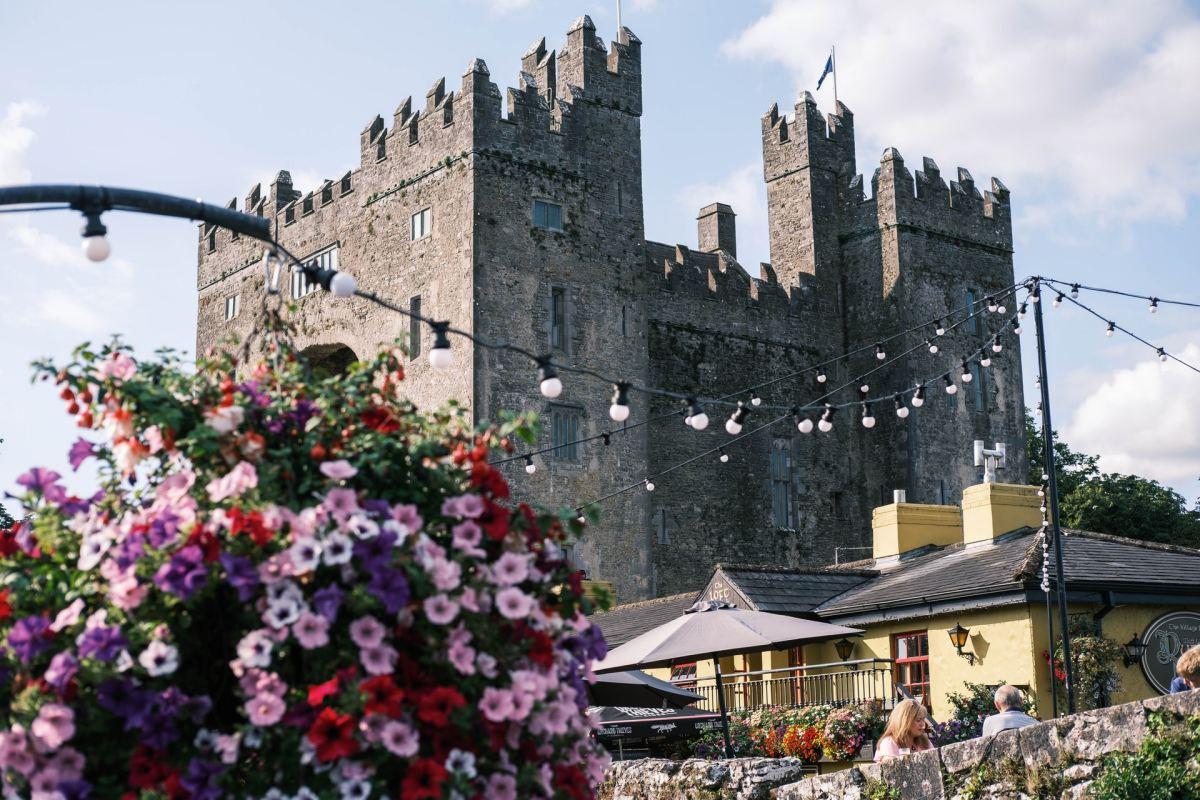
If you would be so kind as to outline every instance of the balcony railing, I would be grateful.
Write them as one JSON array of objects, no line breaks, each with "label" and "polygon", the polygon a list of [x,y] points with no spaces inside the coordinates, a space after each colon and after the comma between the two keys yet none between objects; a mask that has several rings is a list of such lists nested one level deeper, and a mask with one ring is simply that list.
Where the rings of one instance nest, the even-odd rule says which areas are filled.
[{"label": "balcony railing", "polygon": [[[890,708],[895,696],[891,659],[861,659],[856,660],[733,673],[722,673],[726,707],[730,710],[751,710],[766,706],[781,706],[852,705],[875,700]],[[718,711],[715,677],[707,676],[694,679],[675,679],[672,683],[702,695],[704,699],[695,703],[694,707]]]}]

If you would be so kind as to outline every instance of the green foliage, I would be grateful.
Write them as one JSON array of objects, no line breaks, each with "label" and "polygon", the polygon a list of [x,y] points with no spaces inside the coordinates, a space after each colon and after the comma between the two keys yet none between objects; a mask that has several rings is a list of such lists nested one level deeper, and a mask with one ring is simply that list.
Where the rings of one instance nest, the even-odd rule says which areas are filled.
[{"label": "green foliage", "polygon": [[[1098,456],[1075,452],[1054,432],[1055,471],[1059,497],[1060,520],[1065,526],[1141,540],[1200,548],[1200,498],[1195,509],[1189,511],[1185,497],[1155,481],[1137,476],[1099,472]],[[1028,483],[1040,486],[1044,467],[1044,439],[1031,414],[1026,410],[1026,429],[1029,460]]]},{"label": "green foliage", "polygon": [[1099,777],[1091,784],[1089,796],[1098,800],[1192,800],[1200,797],[1200,716],[1193,716],[1182,726],[1175,724],[1174,715],[1152,713],[1149,718],[1150,735],[1145,738],[1136,752],[1111,754],[1104,759]]},{"label": "green foliage", "polygon": [[864,796],[865,800],[901,800],[902,796],[899,789],[888,784],[880,780],[871,778],[867,780],[864,792]]},{"label": "green foliage", "polygon": [[[1087,615],[1072,615],[1069,620],[1069,630],[1078,710],[1083,711],[1106,707],[1112,694],[1120,690],[1121,686],[1116,662],[1124,652],[1118,643],[1110,639],[1096,635],[1095,628]],[[1066,693],[1062,681],[1064,677],[1062,670],[1063,656],[1060,639],[1054,650],[1054,668],[1059,680],[1056,685],[1060,700],[1066,703]]]},{"label": "green foliage", "polygon": [[[994,696],[995,689],[1007,681],[1000,680],[992,684],[965,683],[966,693],[952,692],[947,696],[952,708],[951,718],[934,726],[933,741],[939,746],[976,738],[981,735],[983,722],[986,717],[995,713]],[[1036,700],[1031,694],[1026,694],[1025,712],[1036,717]]]}]

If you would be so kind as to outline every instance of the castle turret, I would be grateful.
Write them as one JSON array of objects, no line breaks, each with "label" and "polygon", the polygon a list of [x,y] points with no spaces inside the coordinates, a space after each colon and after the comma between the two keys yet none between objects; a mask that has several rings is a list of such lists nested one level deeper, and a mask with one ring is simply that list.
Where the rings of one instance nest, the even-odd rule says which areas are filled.
[{"label": "castle turret", "polygon": [[736,240],[735,213],[729,205],[722,203],[713,203],[700,210],[698,217],[698,249],[703,252],[723,251],[736,258]]}]

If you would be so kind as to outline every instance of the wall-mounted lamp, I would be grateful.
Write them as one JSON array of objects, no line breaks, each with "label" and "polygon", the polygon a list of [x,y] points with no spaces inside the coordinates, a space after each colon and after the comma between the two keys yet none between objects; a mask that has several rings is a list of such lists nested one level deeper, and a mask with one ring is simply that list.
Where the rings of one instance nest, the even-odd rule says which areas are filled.
[{"label": "wall-mounted lamp", "polygon": [[967,660],[969,664],[974,665],[977,658],[974,653],[966,653],[962,650],[968,641],[970,632],[968,628],[965,628],[956,622],[955,626],[947,631],[953,646],[955,647],[957,654]]},{"label": "wall-mounted lamp", "polygon": [[[847,638],[843,638],[833,644],[839,658],[843,661],[848,661],[854,652],[855,643]],[[850,665],[850,669],[857,669],[857,665]]]},{"label": "wall-mounted lamp", "polygon": [[1141,640],[1139,636],[1135,633],[1129,642],[1126,643],[1122,646],[1124,651],[1123,661],[1125,667],[1129,667],[1139,662],[1144,655],[1148,647],[1146,643]]}]

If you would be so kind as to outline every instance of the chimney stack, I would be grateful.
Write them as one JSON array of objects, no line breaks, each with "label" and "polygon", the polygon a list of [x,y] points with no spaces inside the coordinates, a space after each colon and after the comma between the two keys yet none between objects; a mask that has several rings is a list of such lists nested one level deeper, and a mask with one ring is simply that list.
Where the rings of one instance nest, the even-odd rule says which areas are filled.
[{"label": "chimney stack", "polygon": [[710,253],[722,250],[736,259],[736,242],[735,213],[729,205],[721,203],[713,203],[701,209],[698,218],[698,250]]}]

